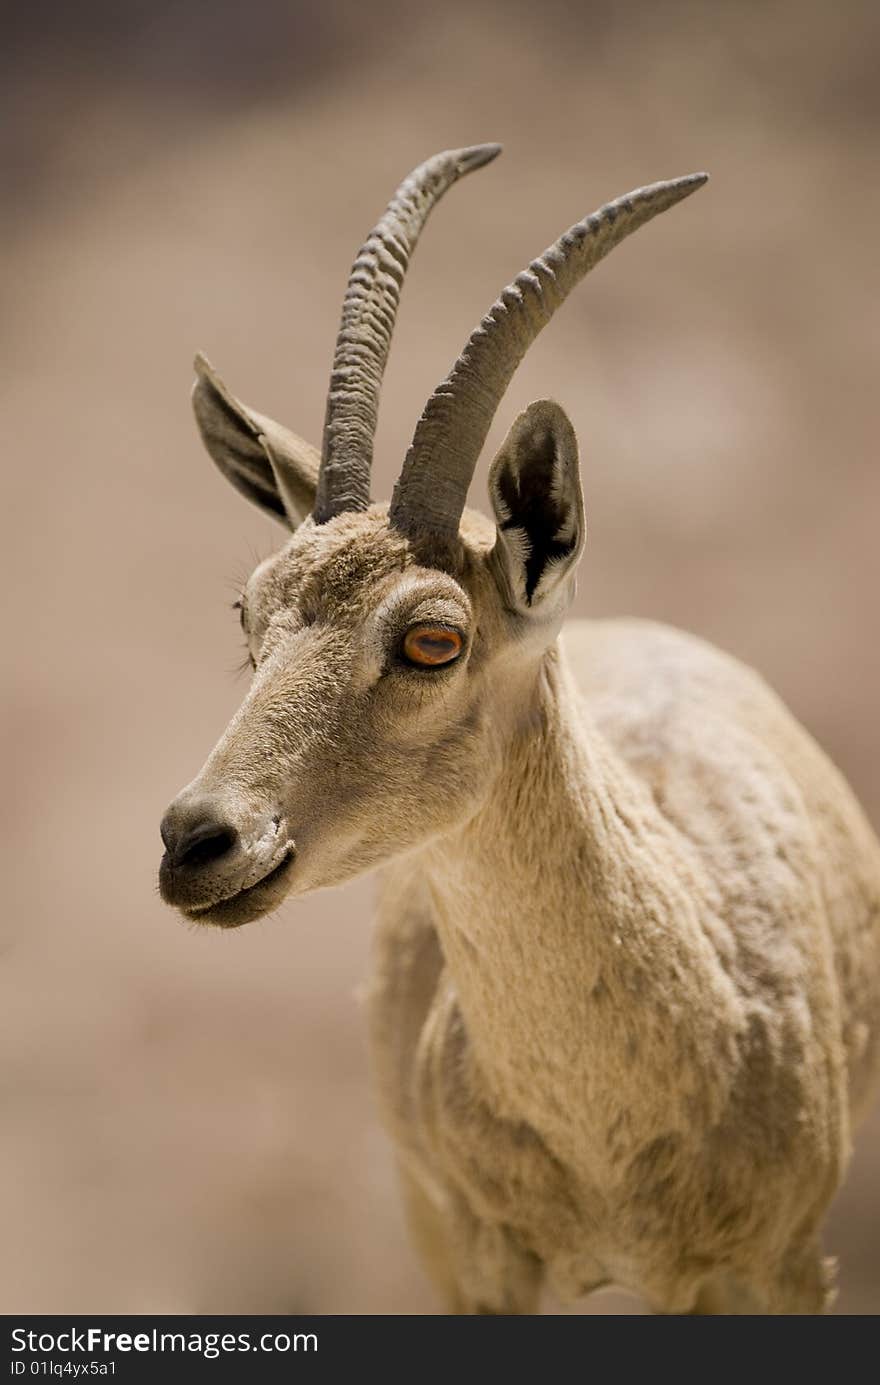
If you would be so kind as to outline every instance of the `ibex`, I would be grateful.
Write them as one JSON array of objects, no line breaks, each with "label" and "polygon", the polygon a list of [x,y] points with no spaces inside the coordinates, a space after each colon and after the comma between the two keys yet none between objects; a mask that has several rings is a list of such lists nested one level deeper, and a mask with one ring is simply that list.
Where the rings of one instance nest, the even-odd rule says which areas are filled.
[{"label": "ibex", "polygon": [[490,162],[499,147],[486,145],[435,155],[405,179],[356,258],[349,280],[331,375],[322,452],[238,400],[199,356],[193,406],[207,451],[235,487],[294,531],[284,547],[254,570],[239,608],[255,674],[246,698],[199,774],[176,798],[163,821],[162,896],[195,922],[235,928],[296,897],[384,866],[375,966],[367,997],[378,1095],[395,1150],[412,1235],[450,1312],[533,1313],[545,1280],[566,1300],[611,1282],[638,1293],[655,1313],[820,1313],[832,1300],[832,1269],[819,1250],[820,1224],[842,1176],[880,1055],[880,846],[843,778],[756,673],[696,638],[650,622],[619,620],[564,623],[585,538],[576,435],[559,403],[536,401],[516,420],[489,473],[494,524],[464,506],[475,464],[507,385],[530,344],[583,276],[626,236],[703,185],[703,174],[640,188],[574,225],[502,292],[423,411],[389,505],[370,501],[370,470],[379,394],[405,270],[431,207],[460,176]]}]

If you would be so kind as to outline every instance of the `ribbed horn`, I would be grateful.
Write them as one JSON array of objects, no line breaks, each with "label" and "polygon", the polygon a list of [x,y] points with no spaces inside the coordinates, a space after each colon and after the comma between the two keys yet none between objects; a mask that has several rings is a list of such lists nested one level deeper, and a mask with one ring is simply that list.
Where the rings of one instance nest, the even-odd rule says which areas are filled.
[{"label": "ribbed horn", "polygon": [[370,502],[370,474],[380,392],[405,273],[421,232],[434,205],[459,177],[490,162],[501,150],[495,143],[439,153],[416,168],[399,186],[382,219],[371,232],[355,259],[347,286],[329,386],[319,477],[313,519],[319,524],[346,510],[365,510]]},{"label": "ribbed horn", "polygon": [[660,182],[634,191],[610,203],[573,226],[508,286],[472,334],[448,376],[431,396],[420,419],[391,500],[390,521],[406,533],[428,532],[450,539],[456,535],[477,460],[498,407],[516,369],[532,342],[579,281],[623,239],[661,212],[684,199],[707,181],[708,174],[698,173],[672,181]]}]

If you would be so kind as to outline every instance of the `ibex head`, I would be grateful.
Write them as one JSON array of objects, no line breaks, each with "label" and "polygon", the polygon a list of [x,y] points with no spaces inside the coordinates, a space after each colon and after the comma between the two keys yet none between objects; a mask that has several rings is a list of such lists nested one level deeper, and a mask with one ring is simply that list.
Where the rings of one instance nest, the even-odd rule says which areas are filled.
[{"label": "ibex head", "polygon": [[371,504],[369,486],[379,395],[404,274],[425,220],[438,199],[463,174],[494,159],[498,145],[440,153],[416,169],[402,184],[355,260],[347,288],[331,378],[321,453],[280,425],[238,402],[200,356],[193,399],[196,417],[208,452],[232,484],[294,531],[284,548],[256,568],[241,597],[241,618],[255,671],[249,693],[197,778],[176,797],[163,821],[162,895],[191,919],[226,926],[244,924],[277,906],[284,896],[341,882],[464,822],[478,809],[501,762],[510,729],[529,712],[529,691],[571,597],[585,533],[576,437],[562,408],[549,400],[534,403],[516,420],[492,467],[489,485],[496,524],[464,509],[470,479],[499,402],[530,343],[581,278],[628,234],[702,185],[701,174],[636,190],[573,226],[500,295],[423,411],[390,504]]}]

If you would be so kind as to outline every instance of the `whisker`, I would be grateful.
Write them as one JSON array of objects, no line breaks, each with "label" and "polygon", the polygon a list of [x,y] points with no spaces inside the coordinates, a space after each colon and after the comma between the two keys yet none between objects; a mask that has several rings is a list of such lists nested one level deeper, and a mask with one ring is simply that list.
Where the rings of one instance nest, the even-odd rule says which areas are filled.
[{"label": "whisker", "polygon": [[238,681],[244,673],[252,673],[254,670],[253,665],[249,651],[248,651],[240,662],[226,670],[227,676],[232,677],[234,681]]}]

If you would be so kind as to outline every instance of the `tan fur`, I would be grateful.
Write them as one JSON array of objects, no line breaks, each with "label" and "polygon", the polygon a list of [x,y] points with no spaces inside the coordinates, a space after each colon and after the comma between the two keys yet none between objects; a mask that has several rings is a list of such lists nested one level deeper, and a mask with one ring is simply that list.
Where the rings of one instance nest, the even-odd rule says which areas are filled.
[{"label": "tan fur", "polygon": [[[831,1274],[818,1249],[821,1221],[841,1178],[880,1058],[880,848],[844,781],[756,675],[693,637],[640,622],[573,623],[560,638],[586,536],[576,434],[559,404],[538,400],[516,420],[489,473],[495,526],[463,508],[476,461],[502,394],[526,349],[575,285],[623,238],[706,183],[702,174],[640,188],[574,225],[504,290],[424,409],[389,508],[367,504],[380,387],[404,271],[429,209],[459,175],[494,159],[497,145],[438,154],[405,180],[353,265],[337,344],[322,454],[236,398],[200,356],[193,406],[207,450],[234,486],[297,531],[249,580],[241,612],[256,673],[249,695],[199,775],[165,814],[163,896],[196,921],[237,927],[297,895],[385,866],[369,1012],[379,1099],[394,1144],[414,1239],[451,1312],[533,1313],[545,1276],[567,1298],[612,1281],[643,1295],[657,1313],[820,1313],[831,1300]],[[432,651],[460,641],[447,664],[426,669],[406,656],[420,625],[433,627]]]},{"label": "tan fur", "polygon": [[[845,1170],[853,1125],[866,1103],[880,1047],[880,847],[835,768],[754,673],[690,636],[644,622],[574,622],[555,638],[569,576],[548,597],[544,619],[510,608],[510,585],[493,525],[466,511],[458,546],[440,553],[389,528],[384,506],[319,525],[308,521],[247,583],[244,616],[257,671],[244,705],[172,815],[209,801],[242,828],[242,851],[191,881],[164,880],[165,896],[198,920],[237,926],[281,901],[385,865],[369,1014],[379,1099],[399,1160],[413,1235],[451,1312],[534,1312],[543,1276],[566,1298],[611,1281],[643,1295],[657,1312],[821,1312],[831,1287],[817,1241],[821,1220]],[[453,621],[467,632],[467,652],[451,669],[427,677],[388,664],[402,629],[420,619]],[[258,883],[281,840],[259,828],[271,817],[292,855],[274,885]]]}]

